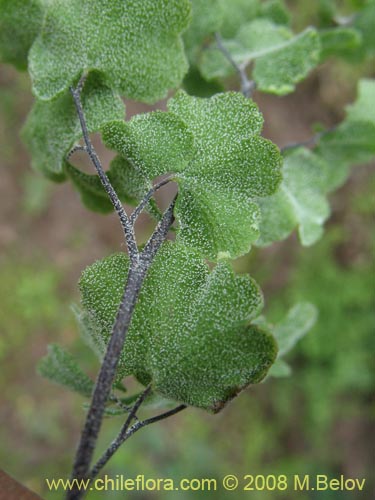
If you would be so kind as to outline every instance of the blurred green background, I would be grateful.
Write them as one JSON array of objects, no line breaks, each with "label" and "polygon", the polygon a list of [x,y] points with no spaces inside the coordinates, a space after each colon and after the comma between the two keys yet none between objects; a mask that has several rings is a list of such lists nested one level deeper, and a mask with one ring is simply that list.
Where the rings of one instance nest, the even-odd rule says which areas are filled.
[{"label": "blurred green background", "polygon": [[[255,250],[234,264],[239,271],[252,273],[265,291],[267,315],[276,322],[295,301],[312,301],[319,309],[318,323],[287,358],[293,368],[292,376],[284,379],[271,379],[241,394],[221,415],[213,416],[192,408],[167,421],[144,429],[127,443],[111,461],[105,472],[114,478],[118,474],[133,478],[142,473],[148,478],[171,477],[176,479],[205,477],[221,479],[226,475],[265,474],[326,474],[331,477],[345,476],[366,479],[366,492],[241,492],[179,492],[178,498],[249,498],[266,500],[276,498],[316,499],[372,498],[373,458],[373,363],[375,319],[374,296],[373,228],[375,208],[375,177],[372,165],[353,168],[350,180],[331,198],[332,212],[323,240],[310,248],[302,248],[294,236],[265,250]],[[1,365],[0,400],[0,466],[46,499],[62,498],[62,493],[47,492],[44,479],[68,475],[84,415],[81,398],[42,379],[36,372],[37,361],[45,354],[47,343],[62,343],[83,360],[84,367],[94,376],[98,367],[95,359],[80,339],[69,305],[79,300],[77,283],[81,270],[94,260],[122,248],[121,233],[115,216],[102,216],[87,212],[70,185],[53,185],[30,170],[28,155],[17,136],[32,101],[27,77],[4,65],[0,67],[0,249],[0,359]],[[329,127],[343,118],[343,106],[354,99],[357,78],[362,75],[374,77],[374,61],[330,61],[316,70],[292,95],[281,98],[254,94],[266,121],[264,135],[281,145],[310,138],[312,124],[319,122]],[[289,2],[295,10],[295,22],[298,27],[314,22],[317,12],[312,5],[323,7],[326,2],[304,2]],[[176,497],[176,493],[156,492],[122,493],[91,493],[91,499],[122,498],[162,499]],[[121,416],[106,421],[101,438],[102,448],[113,438],[122,421]],[[144,216],[137,227],[144,240],[149,233],[152,223]],[[146,109],[129,102],[128,113]],[[105,164],[110,156],[98,146]]]}]

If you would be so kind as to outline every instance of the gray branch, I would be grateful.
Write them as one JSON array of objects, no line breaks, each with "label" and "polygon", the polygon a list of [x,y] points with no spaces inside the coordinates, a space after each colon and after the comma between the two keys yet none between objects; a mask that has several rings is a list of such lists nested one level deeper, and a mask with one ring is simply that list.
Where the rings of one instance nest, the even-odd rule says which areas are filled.
[{"label": "gray branch", "polygon": [[103,169],[100,161],[90,139],[85,118],[81,100],[81,94],[83,83],[81,79],[76,88],[70,87],[71,92],[80,122],[86,151],[98,174],[102,184],[110,199],[119,217],[124,233],[126,242],[128,247],[130,260],[135,264],[138,260],[139,256],[133,227],[116,193]]},{"label": "gray branch", "polygon": [[[157,252],[164,241],[174,221],[173,211],[176,197],[167,209],[141,253],[138,251],[134,233],[134,226],[128,217],[105,173],[95,150],[90,140],[80,97],[83,84],[82,78],[77,87],[70,89],[74,100],[81,126],[86,150],[94,166],[107,193],[111,200],[120,219],[128,247],[130,259],[130,264],[122,298],[117,313],[108,345],[94,388],[92,398],[76,454],[71,478],[84,479],[88,478],[89,470],[104,414],[106,403],[111,397],[111,390],[120,357],[138,297],[147,272]],[[78,500],[86,493],[76,487],[67,493],[67,500]],[[130,426],[130,422],[137,417],[133,407],[128,418]],[[151,196],[145,201],[141,205],[146,204]],[[162,416],[158,416],[155,421],[159,420]],[[141,427],[149,424],[142,423]]]},{"label": "gray branch", "polygon": [[218,32],[215,33],[215,37],[218,49],[220,50],[233,67],[238,74],[241,80],[241,92],[245,97],[250,98],[252,94],[255,89],[255,83],[253,80],[249,80],[247,76],[245,68],[240,65],[236,63],[232,56],[225,46],[221,36]]}]

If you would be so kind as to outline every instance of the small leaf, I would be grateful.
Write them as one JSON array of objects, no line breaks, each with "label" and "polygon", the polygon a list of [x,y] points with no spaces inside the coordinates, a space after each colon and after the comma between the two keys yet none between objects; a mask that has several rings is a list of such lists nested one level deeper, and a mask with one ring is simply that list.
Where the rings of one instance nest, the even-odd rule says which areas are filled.
[{"label": "small leaf", "polygon": [[318,34],[320,35],[321,47],[320,60],[323,61],[332,56],[339,56],[346,57],[353,49],[357,49],[361,44],[362,40],[360,32],[352,28],[337,27],[323,30]]},{"label": "small leaf", "polygon": [[312,28],[307,28],[306,30],[284,44],[274,52],[261,58],[256,62],[253,73],[253,77],[260,91],[273,93],[279,95],[283,95],[291,92],[295,89],[295,84],[303,80],[314,67],[319,63],[320,45],[319,37],[316,31]]},{"label": "small leaf", "polygon": [[[32,154],[32,164],[34,168],[48,175],[62,175],[65,157],[76,141],[80,139],[82,135],[81,127],[71,94],[67,91],[55,100],[50,102],[36,101],[29,115],[22,132],[23,139]],[[122,119],[124,115],[124,106],[119,98],[105,85],[99,75],[92,73],[87,80],[82,95],[82,100],[89,132],[99,131],[108,121],[115,119]]]},{"label": "small leaf", "polygon": [[356,122],[367,121],[375,124],[375,81],[370,79],[363,79],[359,81],[358,88],[358,95],[356,101],[352,104],[347,107],[347,120],[352,122]]},{"label": "small leaf", "polygon": [[347,177],[350,165],[365,163],[371,161],[375,155],[375,122],[365,121],[356,121],[346,120],[335,129],[335,130],[328,132],[321,137],[315,152],[331,164],[339,166],[337,172],[339,175],[329,179],[329,189],[336,187],[343,183]]},{"label": "small leaf", "polygon": [[91,397],[92,392],[94,385],[93,381],[83,372],[71,354],[58,345],[53,344],[48,346],[48,353],[45,357],[41,359],[38,365],[38,370],[39,374],[46,378],[82,395],[86,397]]},{"label": "small leaf", "polygon": [[84,311],[77,306],[73,305],[72,308],[74,315],[79,327],[79,331],[83,340],[91,349],[99,359],[102,362],[106,349],[106,345],[102,338],[101,333],[94,322],[90,320],[89,316],[86,311]]},{"label": "small leaf", "polygon": [[281,357],[288,353],[301,338],[308,333],[315,323],[317,318],[317,310],[311,303],[298,303],[288,312],[287,316],[272,329],[272,332],[276,339],[279,347],[278,357]]},{"label": "small leaf", "polygon": [[42,24],[45,4],[45,0],[0,0],[0,60],[7,63],[11,63],[20,70],[25,70],[27,67],[27,59],[29,50],[31,46],[38,34]]},{"label": "small leaf", "polygon": [[267,375],[266,379],[268,380],[269,377],[282,378],[288,377],[291,375],[292,371],[290,365],[286,363],[283,359],[280,358],[279,357],[271,367]]},{"label": "small leaf", "polygon": [[261,236],[256,245],[264,246],[278,240],[283,239],[298,225],[300,238],[303,245],[311,245],[322,235],[322,225],[329,215],[329,206],[325,196],[327,188],[327,179],[330,174],[328,165],[316,155],[306,149],[299,148],[285,158],[283,170],[283,180],[278,192],[272,196],[263,200],[258,200],[261,209],[262,219],[260,227]]},{"label": "small leaf", "polygon": [[47,4],[47,12],[41,32],[30,50],[29,63],[33,84],[33,90],[38,98],[48,100],[67,90],[85,70],[96,70],[104,75],[109,86],[130,98],[148,102],[154,102],[164,97],[169,89],[178,85],[187,69],[180,34],[187,26],[190,18],[190,3],[186,0],[113,0],[109,2],[102,0],[57,0]]},{"label": "small leaf", "polygon": [[[253,60],[255,62],[252,74],[259,90],[282,95],[293,91],[296,83],[302,80],[319,63],[320,41],[317,32],[313,28],[309,28],[294,37],[292,32],[284,26],[276,25],[266,19],[257,19],[247,24],[244,24],[233,39],[224,41],[224,45],[236,63],[243,66],[248,66]],[[208,79],[228,76],[234,73],[234,68],[220,50],[214,45],[203,54],[200,68],[204,77]]]},{"label": "small leaf", "polygon": [[[259,288],[249,276],[235,276],[226,262],[220,262],[211,273],[208,267],[196,252],[176,243],[166,243],[159,252],[146,277],[135,311],[120,361],[119,372],[124,376],[133,374],[144,383],[152,383],[154,390],[164,397],[216,412],[221,410],[229,400],[249,384],[259,382],[266,374],[276,355],[276,348],[272,337],[261,328],[248,323],[258,315],[263,301]],[[83,274],[80,283],[83,304],[91,318],[101,330],[104,339],[108,339],[121,296],[128,267],[128,258],[123,254],[117,254],[88,267]]]}]

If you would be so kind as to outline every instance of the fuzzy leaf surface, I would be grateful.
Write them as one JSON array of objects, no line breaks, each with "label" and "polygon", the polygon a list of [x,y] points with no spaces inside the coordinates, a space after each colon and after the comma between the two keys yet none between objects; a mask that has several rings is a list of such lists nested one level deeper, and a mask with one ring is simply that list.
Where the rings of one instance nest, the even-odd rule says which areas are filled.
[{"label": "fuzzy leaf surface", "polygon": [[94,385],[93,381],[83,372],[71,354],[58,345],[54,344],[48,346],[48,353],[45,357],[41,359],[38,365],[38,372],[44,377],[86,397],[91,397],[92,392]]},{"label": "fuzzy leaf surface", "polygon": [[[159,252],[148,273],[138,301],[120,361],[119,371],[123,376],[133,374],[144,384],[152,383],[153,389],[164,397],[215,412],[220,411],[229,400],[250,384],[259,382],[265,375],[276,356],[276,346],[272,337],[261,328],[249,323],[258,314],[263,302],[261,293],[255,282],[248,276],[236,276],[226,262],[220,262],[212,272],[196,252],[176,243],[166,243]],[[125,254],[117,254],[92,265],[84,271],[80,283],[83,305],[92,319],[100,326],[104,339],[108,340],[122,292],[129,263]]]},{"label": "fuzzy leaf surface", "polygon": [[261,235],[256,245],[265,246],[285,238],[298,226],[299,235],[303,245],[311,245],[322,235],[322,226],[330,212],[328,203],[325,196],[326,192],[327,180],[329,176],[329,168],[326,162],[308,150],[301,148],[294,151],[284,159],[283,180],[279,190],[271,197],[258,201],[261,209],[262,219],[260,227]]},{"label": "fuzzy leaf surface", "polygon": [[[131,160],[146,177],[151,179],[162,174],[170,174],[180,187],[175,213],[180,224],[177,235],[178,240],[201,251],[208,258],[215,261],[223,255],[234,258],[249,251],[251,243],[258,238],[259,209],[253,198],[268,196],[275,191],[281,179],[281,157],[275,145],[259,136],[264,121],[255,104],[238,93],[232,92],[217,95],[208,99],[192,97],[180,91],[168,104],[169,113],[150,113],[126,123],[114,122],[104,128],[103,137],[107,145]],[[157,117],[158,127],[154,126]]]},{"label": "fuzzy leaf surface", "polygon": [[[106,172],[110,182],[122,202],[132,205],[137,205],[151,187],[151,182],[146,178],[131,163],[121,156],[116,156],[111,162],[109,170]],[[92,175],[84,173],[66,161],[63,169],[79,193],[83,204],[89,209],[98,212],[105,213],[109,213],[113,211],[113,206],[109,199],[107,194],[102,185],[98,175]],[[160,212],[154,200],[151,199],[146,208],[151,215],[158,219],[160,218]]]},{"label": "fuzzy leaf surface", "polygon": [[[52,101],[36,101],[28,117],[22,132],[23,139],[32,155],[32,167],[51,177],[63,174],[63,168],[66,155],[72,147],[82,136],[82,132],[79,120],[72,96],[68,90],[62,95]],[[120,98],[107,86],[103,82],[102,78],[97,74],[92,73],[87,80],[82,95],[82,101],[89,133],[99,131],[107,122],[116,119],[123,119],[125,112],[124,106]]]},{"label": "fuzzy leaf surface", "polygon": [[27,57],[31,46],[38,34],[42,24],[44,12],[45,0],[0,0],[0,60],[4,62],[12,64],[21,70],[27,69]]},{"label": "fuzzy leaf surface", "polygon": [[[252,77],[261,91],[283,95],[293,91],[296,83],[302,80],[319,63],[320,43],[318,33],[312,27],[295,36],[286,26],[276,25],[266,19],[257,19],[247,24],[244,24],[233,39],[228,40],[223,43],[238,65],[246,66],[255,61]],[[208,79],[228,76],[234,72],[234,68],[218,48],[214,46],[203,53],[201,68],[202,74]]]},{"label": "fuzzy leaf surface", "polygon": [[165,96],[168,90],[178,85],[187,69],[180,33],[187,27],[190,19],[190,3],[185,0],[52,0],[48,4],[46,15],[41,32],[31,48],[29,60],[34,92],[38,98],[48,100],[62,93],[86,71],[96,70],[102,73],[110,86],[127,97],[148,102],[154,102]]},{"label": "fuzzy leaf surface", "polygon": [[347,107],[347,120],[356,122],[361,121],[367,121],[375,124],[375,81],[370,79],[360,79],[358,86],[358,95],[356,101],[352,104]]}]

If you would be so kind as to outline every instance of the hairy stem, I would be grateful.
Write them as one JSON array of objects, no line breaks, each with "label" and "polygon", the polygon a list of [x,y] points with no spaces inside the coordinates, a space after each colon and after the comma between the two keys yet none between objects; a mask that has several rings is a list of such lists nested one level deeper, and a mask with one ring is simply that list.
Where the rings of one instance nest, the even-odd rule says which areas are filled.
[{"label": "hairy stem", "polygon": [[[81,79],[76,89],[70,88],[80,121],[85,144],[85,149],[97,171],[102,183],[110,198],[120,219],[124,231],[130,258],[130,264],[123,294],[103,361],[94,388],[92,398],[76,454],[71,478],[84,479],[88,477],[89,469],[104,415],[106,402],[111,398],[111,390],[117,367],[138,297],[147,272],[158,250],[166,238],[169,230],[174,221],[173,211],[176,197],[172,202],[162,217],[142,252],[138,252],[134,232],[134,228],[107,177],[103,170],[100,161],[90,140],[80,97],[84,79]],[[85,494],[76,487],[67,493],[67,500],[77,500]],[[135,417],[135,411],[129,415],[129,425]]]},{"label": "hairy stem", "polygon": [[146,194],[143,199],[130,215],[130,221],[133,225],[135,223],[138,217],[144,209],[152,197],[159,189],[167,184],[172,180],[169,176],[168,178],[164,179],[158,183],[153,186]]},{"label": "hairy stem", "polygon": [[71,87],[70,91],[73,97],[74,102],[80,122],[86,151],[98,174],[102,184],[110,199],[119,217],[123,230],[128,249],[131,262],[137,262],[139,257],[134,231],[134,228],[129,219],[117,195],[104,171],[97,154],[91,142],[85,118],[81,100],[81,93],[83,84],[81,80],[76,88]]},{"label": "hairy stem", "polygon": [[[168,411],[154,417],[144,420],[139,420],[130,427],[132,416],[129,415],[118,435],[91,470],[89,476],[90,479],[94,479],[109,460],[122,444],[137,431],[146,426],[170,417],[187,408],[187,405],[180,405]],[[145,394],[148,388],[141,395],[134,406],[137,406],[136,411],[138,410],[148,393]]]}]

